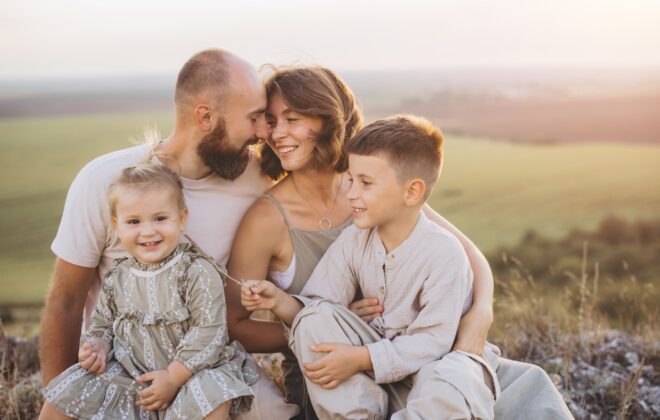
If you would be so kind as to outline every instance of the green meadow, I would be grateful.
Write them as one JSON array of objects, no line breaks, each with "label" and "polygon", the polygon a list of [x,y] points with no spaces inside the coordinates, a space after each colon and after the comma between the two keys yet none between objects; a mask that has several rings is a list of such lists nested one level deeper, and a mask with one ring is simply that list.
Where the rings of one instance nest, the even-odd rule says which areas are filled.
[{"label": "green meadow", "polygon": [[[432,206],[464,231],[485,251],[493,251],[498,245],[513,245],[530,229],[550,238],[557,238],[576,228],[593,228],[609,214],[630,220],[659,218],[660,212],[660,147],[622,144],[527,145],[447,135],[444,170],[430,200]],[[166,135],[172,127],[171,115],[164,113],[146,114],[107,114],[38,118],[0,119],[0,303],[40,301],[46,292],[53,260],[49,247],[57,228],[68,186],[80,168],[95,156],[131,145],[131,139],[139,138],[145,126],[156,126]]]}]

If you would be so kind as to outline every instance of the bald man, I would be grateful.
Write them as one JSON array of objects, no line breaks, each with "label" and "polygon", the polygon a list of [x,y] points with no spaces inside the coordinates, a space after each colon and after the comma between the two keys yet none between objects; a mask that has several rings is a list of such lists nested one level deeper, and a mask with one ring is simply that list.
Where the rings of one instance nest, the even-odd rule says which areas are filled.
[{"label": "bald man", "polygon": [[[101,282],[113,259],[128,255],[112,230],[107,198],[107,190],[122,168],[151,158],[157,159],[180,175],[189,214],[186,232],[204,251],[222,265],[226,265],[235,232],[246,210],[271,184],[260,172],[258,163],[248,146],[267,136],[265,120],[266,95],[262,80],[251,65],[227,51],[213,49],[200,52],[188,60],[179,72],[174,95],[176,121],[173,131],[168,138],[156,144],[146,144],[114,152],[94,159],[81,170],[70,187],[58,231],[51,247],[57,258],[43,314],[40,357],[44,385],[77,360],[81,326],[87,326],[100,289]],[[258,417],[257,410],[268,414],[268,418],[288,418],[296,414],[297,407],[285,404],[281,396],[270,381],[260,380],[253,388],[258,395],[256,407],[245,418]]]}]

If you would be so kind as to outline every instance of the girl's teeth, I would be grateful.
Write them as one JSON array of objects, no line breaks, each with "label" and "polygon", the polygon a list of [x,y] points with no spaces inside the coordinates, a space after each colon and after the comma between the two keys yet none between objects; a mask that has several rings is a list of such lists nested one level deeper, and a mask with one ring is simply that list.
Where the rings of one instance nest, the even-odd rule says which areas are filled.
[{"label": "girl's teeth", "polygon": [[284,147],[279,149],[280,153],[287,153],[292,151],[296,149],[298,147],[294,146],[290,146],[292,147]]}]

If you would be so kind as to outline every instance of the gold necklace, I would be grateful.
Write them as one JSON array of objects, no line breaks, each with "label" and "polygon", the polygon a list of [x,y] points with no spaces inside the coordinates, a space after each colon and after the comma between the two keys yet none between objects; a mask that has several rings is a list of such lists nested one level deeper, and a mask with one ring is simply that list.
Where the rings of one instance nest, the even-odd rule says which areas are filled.
[{"label": "gold necklace", "polygon": [[292,175],[292,181],[294,188],[300,197],[321,217],[318,223],[319,229],[323,231],[330,230],[333,226],[330,216],[332,211],[333,210],[337,200],[339,190],[340,190],[343,180],[343,174],[342,174],[336,190],[334,198],[332,204],[328,210],[327,215],[325,215],[312,205],[310,201],[302,194],[298,188],[294,178]]}]

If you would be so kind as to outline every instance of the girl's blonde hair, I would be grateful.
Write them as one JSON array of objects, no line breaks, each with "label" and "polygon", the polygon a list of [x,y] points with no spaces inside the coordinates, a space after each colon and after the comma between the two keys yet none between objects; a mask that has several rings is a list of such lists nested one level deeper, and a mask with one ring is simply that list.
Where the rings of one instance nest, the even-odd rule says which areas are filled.
[{"label": "girl's blonde hair", "polygon": [[109,188],[109,203],[111,216],[116,218],[116,208],[117,202],[120,196],[121,189],[128,187],[143,188],[156,187],[160,189],[168,189],[177,201],[179,209],[181,211],[186,208],[181,181],[177,174],[162,164],[149,162],[145,162],[129,166],[123,169],[118,177]]}]

